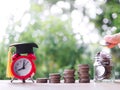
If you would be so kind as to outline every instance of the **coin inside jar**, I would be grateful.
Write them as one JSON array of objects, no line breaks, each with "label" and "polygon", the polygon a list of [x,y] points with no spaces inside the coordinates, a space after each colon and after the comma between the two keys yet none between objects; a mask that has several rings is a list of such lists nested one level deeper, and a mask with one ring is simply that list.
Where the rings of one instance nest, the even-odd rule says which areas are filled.
[{"label": "coin inside jar", "polygon": [[102,77],[105,73],[105,68],[102,66],[97,66],[95,70],[96,70],[96,73],[97,77]]}]

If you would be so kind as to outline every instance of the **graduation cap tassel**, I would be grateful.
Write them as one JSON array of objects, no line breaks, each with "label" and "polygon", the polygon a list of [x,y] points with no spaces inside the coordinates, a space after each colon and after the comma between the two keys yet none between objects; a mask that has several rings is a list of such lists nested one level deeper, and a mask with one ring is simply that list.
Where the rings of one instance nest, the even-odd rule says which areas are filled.
[{"label": "graduation cap tassel", "polygon": [[6,73],[6,77],[11,78],[13,78],[13,75],[11,71],[12,58],[12,51],[11,53],[12,47],[10,47],[8,52],[8,56],[7,67]]}]

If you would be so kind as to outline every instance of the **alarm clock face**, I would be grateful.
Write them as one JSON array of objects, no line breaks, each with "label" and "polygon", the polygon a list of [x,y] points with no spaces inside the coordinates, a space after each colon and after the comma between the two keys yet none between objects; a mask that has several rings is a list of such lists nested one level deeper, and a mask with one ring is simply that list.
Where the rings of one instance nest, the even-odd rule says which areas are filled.
[{"label": "alarm clock face", "polygon": [[28,59],[24,58],[20,58],[22,59],[17,60],[15,64],[14,65],[14,70],[16,74],[20,76],[24,76],[28,74],[30,71],[32,67],[31,63]]},{"label": "alarm clock face", "polygon": [[22,56],[20,56],[20,57],[13,61],[12,66],[12,72],[15,77],[21,79],[25,79],[29,78],[34,71],[35,71],[35,67],[33,61],[32,63],[32,59],[31,61],[28,57]]}]

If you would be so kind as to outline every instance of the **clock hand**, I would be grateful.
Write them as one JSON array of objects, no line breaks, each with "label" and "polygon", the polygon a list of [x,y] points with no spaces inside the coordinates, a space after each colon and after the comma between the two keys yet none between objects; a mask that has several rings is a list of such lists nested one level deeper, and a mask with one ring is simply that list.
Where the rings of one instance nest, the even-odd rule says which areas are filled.
[{"label": "clock hand", "polygon": [[23,60],[23,69],[25,69],[25,60]]},{"label": "clock hand", "polygon": [[25,65],[26,66],[28,62],[26,62]]},{"label": "clock hand", "polygon": [[24,61],[22,61],[22,68],[24,68]]},{"label": "clock hand", "polygon": [[23,60],[22,67],[17,70],[18,71],[19,71],[25,68],[24,66],[24,62]]},{"label": "clock hand", "polygon": [[25,70],[25,66],[29,63],[27,61],[26,63],[24,59],[24,66],[23,64]]},{"label": "clock hand", "polygon": [[22,68],[20,68],[16,71],[19,71],[23,69],[23,66]]},{"label": "clock hand", "polygon": [[19,71],[23,69],[25,69],[25,61],[23,59],[23,63],[22,68],[20,68],[16,71]]}]

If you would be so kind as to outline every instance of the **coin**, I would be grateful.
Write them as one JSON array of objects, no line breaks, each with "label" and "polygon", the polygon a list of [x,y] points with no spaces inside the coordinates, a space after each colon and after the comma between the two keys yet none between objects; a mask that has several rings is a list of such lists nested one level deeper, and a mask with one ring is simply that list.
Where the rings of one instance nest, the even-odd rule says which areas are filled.
[{"label": "coin", "polygon": [[108,65],[106,65],[104,66],[107,72],[107,73],[111,73],[112,69],[112,66]]},{"label": "coin", "polygon": [[79,82],[82,83],[90,83],[90,79],[80,79]]},{"label": "coin", "polygon": [[60,83],[60,80],[55,79],[51,79],[50,78],[49,83]]},{"label": "coin", "polygon": [[82,74],[80,75],[79,75],[81,79],[87,79],[85,78],[89,79],[89,77],[90,79],[89,74],[84,75]]},{"label": "coin", "polygon": [[36,81],[36,83],[47,83],[48,78],[37,78]]},{"label": "coin", "polygon": [[64,83],[75,83],[75,79],[74,78],[72,79],[64,79]]}]

